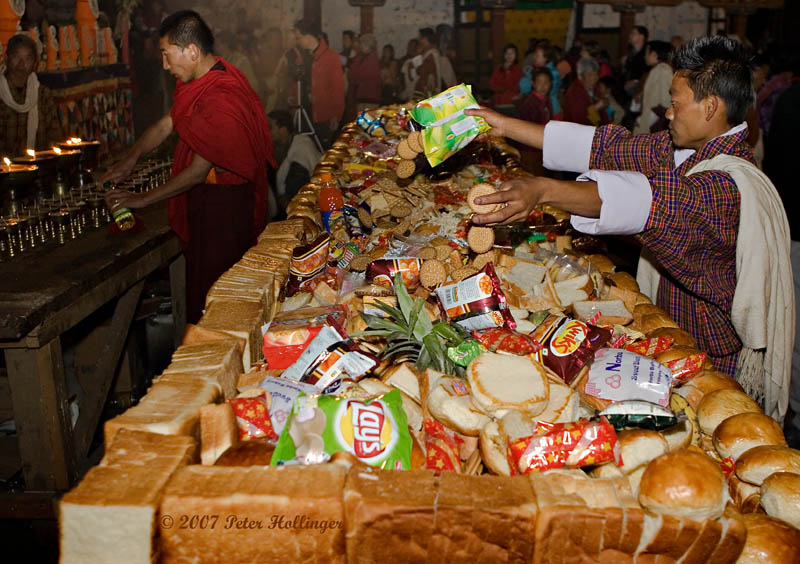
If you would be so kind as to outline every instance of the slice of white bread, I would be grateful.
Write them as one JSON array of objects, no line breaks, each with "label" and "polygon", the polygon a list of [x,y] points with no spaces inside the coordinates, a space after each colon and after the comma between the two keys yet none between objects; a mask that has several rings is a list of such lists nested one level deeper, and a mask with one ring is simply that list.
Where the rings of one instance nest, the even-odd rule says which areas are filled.
[{"label": "slice of white bread", "polygon": [[[577,318],[585,322],[589,322],[593,320],[595,324],[604,326],[617,325],[625,325],[631,322],[633,319],[632,315],[625,305],[622,300],[591,300],[572,303]],[[599,317],[595,320],[595,318],[599,313]]]},{"label": "slice of white bread", "polygon": [[575,421],[579,419],[579,414],[580,396],[575,390],[564,384],[560,378],[552,375],[548,372],[547,374],[549,395],[547,404],[544,411],[534,417],[538,421],[545,421],[553,423],[562,423]]},{"label": "slice of white bread", "polygon": [[[418,431],[422,428],[423,420],[423,415],[421,406],[404,392],[400,390],[404,410],[407,416],[408,425],[413,431]],[[376,378],[366,378],[359,381],[358,385],[372,395],[378,395],[391,392],[394,388]]]},{"label": "slice of white bread", "polygon": [[157,558],[158,548],[152,539],[157,529],[156,517],[162,491],[171,475],[181,466],[194,462],[197,448],[196,442],[191,437],[179,436],[166,437],[145,432],[122,429],[109,446],[104,458],[98,466],[91,468],[82,481],[72,490],[63,496],[59,504],[60,560],[61,564],[116,564],[122,562],[133,564],[149,564]]},{"label": "slice of white bread", "polygon": [[505,433],[500,429],[500,425],[498,421],[492,420],[486,424],[479,434],[479,447],[482,459],[487,469],[490,472],[497,475],[510,476],[510,469],[507,455],[508,439]]},{"label": "slice of white bread", "polygon": [[202,373],[208,375],[217,381],[223,394],[226,399],[236,396],[237,377],[244,371],[242,361],[244,346],[240,339],[227,338],[221,340],[200,342],[195,344],[182,344],[174,352],[169,366],[164,370],[164,374],[182,373],[189,374]]},{"label": "slice of white bread", "polygon": [[228,299],[219,299],[210,303],[198,324],[201,327],[224,332],[246,340],[247,344],[242,355],[242,361],[245,371],[262,359],[262,340],[261,327],[265,321],[266,313],[263,304],[246,300]]},{"label": "slice of white bread", "polygon": [[767,514],[787,522],[796,528],[800,529],[800,474],[785,472],[778,472],[772,474],[765,479],[760,488],[760,502]]},{"label": "slice of white bread", "polygon": [[218,386],[202,378],[196,378],[189,375],[168,375],[163,377],[151,387],[139,403],[118,416],[105,422],[104,427],[104,437],[106,448],[110,446],[116,433],[122,428],[135,429],[165,435],[190,435],[199,441],[199,413],[202,406],[217,402],[220,398]]},{"label": "slice of white bread", "polygon": [[593,283],[588,274],[584,274],[569,279],[554,283],[554,287],[557,298],[561,306],[566,307],[576,302],[587,300],[592,294],[594,287]]},{"label": "slice of white bread", "polygon": [[411,363],[404,363],[391,367],[381,376],[384,383],[399,389],[417,402],[421,404],[421,400],[419,380],[419,375]]},{"label": "slice of white bread", "polygon": [[226,402],[219,404],[208,404],[200,408],[201,456],[201,465],[213,465],[228,449],[237,447],[239,440],[239,432],[236,417],[230,404]]},{"label": "slice of white bread", "polygon": [[467,375],[473,397],[479,408],[499,418],[509,410],[515,409],[523,412],[530,416],[536,416],[546,409],[549,393],[549,382],[544,368],[529,357],[486,352],[471,362],[467,368]]},{"label": "slice of white bread", "polygon": [[[337,463],[306,466],[252,467],[188,466],[174,475],[165,488],[160,508],[161,515],[170,515],[174,520],[174,527],[161,520],[161,563],[166,564],[192,562],[321,562],[344,563],[344,517],[342,495],[346,470]],[[210,519],[204,520],[205,527],[180,527],[184,516],[194,516],[219,515],[212,529]]]},{"label": "slice of white bread", "polygon": [[438,379],[431,392],[427,397],[426,404],[429,411],[436,419],[460,433],[470,436],[478,436],[481,430],[490,420],[487,414],[479,407],[470,394],[470,386],[465,380],[455,377],[444,376]]}]

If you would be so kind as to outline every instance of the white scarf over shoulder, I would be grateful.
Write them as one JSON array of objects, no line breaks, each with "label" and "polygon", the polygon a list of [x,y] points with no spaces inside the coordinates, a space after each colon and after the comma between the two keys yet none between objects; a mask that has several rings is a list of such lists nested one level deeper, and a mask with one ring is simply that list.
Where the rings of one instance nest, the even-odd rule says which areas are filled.
[{"label": "white scarf over shoulder", "polygon": [[13,98],[5,74],[0,73],[0,100],[8,106],[19,113],[28,113],[27,126],[27,133],[26,148],[35,149],[36,135],[38,127],[38,104],[39,82],[36,73],[32,72],[27,79],[25,100],[23,104],[18,104]]},{"label": "white scarf over shoulder", "polygon": [[[795,314],[794,291],[790,255],[790,232],[784,208],[775,187],[764,173],[747,161],[738,157],[723,154],[700,162],[689,171],[689,175],[705,171],[720,170],[731,175],[740,193],[740,217],[737,235],[736,262],[737,282],[732,304],[731,317],[735,329],[743,344],[737,366],[736,378],[749,394],[761,402],[766,413],[781,423],[787,410],[791,372],[791,360],[795,328]],[[655,301],[660,277],[657,264],[645,252],[641,258],[637,277],[643,292]]]}]

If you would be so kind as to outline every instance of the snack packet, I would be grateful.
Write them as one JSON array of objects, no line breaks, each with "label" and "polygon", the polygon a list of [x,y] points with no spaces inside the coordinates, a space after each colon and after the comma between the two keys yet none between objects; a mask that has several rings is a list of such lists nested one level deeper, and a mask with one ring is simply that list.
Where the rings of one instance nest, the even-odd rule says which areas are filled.
[{"label": "snack packet", "polygon": [[671,427],[686,419],[686,415],[682,412],[676,413],[667,408],[647,401],[636,400],[617,402],[600,412],[612,424],[617,431],[628,428],[639,428],[660,431]]},{"label": "snack packet", "polygon": [[505,352],[517,355],[523,356],[531,354],[540,349],[541,345],[528,336],[521,333],[498,327],[477,331],[473,331],[472,336],[491,352]]},{"label": "snack packet", "polygon": [[652,359],[622,349],[601,349],[595,354],[595,358],[589,370],[583,392],[588,395],[603,400],[617,401],[636,400],[645,400],[665,407],[669,405],[670,392],[672,384],[672,375],[669,369]]},{"label": "snack packet", "polygon": [[277,440],[278,436],[273,427],[269,411],[267,407],[266,392],[263,392],[256,396],[250,397],[231,398],[227,400],[234,412],[239,430],[239,436],[242,441],[264,438],[271,440]]},{"label": "snack packet", "polygon": [[673,343],[673,338],[671,337],[662,336],[660,337],[645,339],[631,344],[625,347],[626,350],[647,357],[653,357],[660,353],[669,349]]},{"label": "snack packet", "polygon": [[371,262],[368,268],[366,278],[367,282],[386,287],[391,289],[394,278],[396,273],[400,273],[405,287],[410,291],[414,290],[419,286],[420,280],[420,273],[421,260],[415,257],[401,257],[390,259],[379,259]]},{"label": "snack packet", "polygon": [[693,353],[684,358],[669,361],[664,364],[672,373],[673,381],[676,386],[687,382],[699,374],[703,370],[706,358],[706,353]]},{"label": "snack packet", "polygon": [[473,96],[470,85],[460,84],[448,89],[435,96],[419,102],[410,112],[413,118],[425,128],[422,132],[422,142],[426,158],[431,166],[435,167],[467,145],[480,134],[487,131],[491,128],[482,118],[464,115],[465,109],[478,109],[479,105]]},{"label": "snack packet", "polygon": [[314,386],[293,381],[278,377],[269,376],[264,378],[258,386],[270,393],[272,399],[269,413],[273,429],[277,435],[281,434],[290,414],[296,399],[302,393],[310,395],[318,393],[318,391]]},{"label": "snack packet", "polygon": [[402,406],[402,397],[398,389],[374,398],[366,400],[325,395],[319,396],[300,395],[296,401],[287,424],[280,435],[270,465],[289,464],[310,464],[326,462],[334,452],[349,452],[366,464],[385,469],[411,469],[412,438],[408,429],[407,418]]},{"label": "snack packet", "polygon": [[500,327],[504,327],[510,330],[516,329],[516,324],[509,310],[508,305],[492,263],[490,261],[477,273],[469,276],[458,282],[451,282],[438,287],[434,291],[438,299],[440,309],[444,318],[450,322],[454,322],[470,331]]},{"label": "snack packet", "polygon": [[323,233],[310,243],[295,247],[289,268],[289,276],[287,282],[286,293],[288,298],[304,288],[307,283],[324,271],[327,263],[330,238],[329,233]]},{"label": "snack packet", "polygon": [[325,325],[312,340],[296,361],[283,372],[282,377],[291,380],[300,381],[307,370],[322,353],[331,348],[347,340],[348,336],[341,324],[331,317],[327,317]]},{"label": "snack packet", "polygon": [[612,336],[611,330],[594,326],[575,319],[550,314],[530,335],[537,342],[541,345],[541,349],[535,353],[535,359],[546,366],[562,379],[566,384],[571,385],[584,367],[590,364],[596,352],[608,343]]},{"label": "snack packet", "polygon": [[457,433],[447,430],[441,422],[431,419],[426,419],[423,426],[425,433],[426,459],[426,468],[432,470],[438,474],[444,471],[461,472],[460,449],[463,440]]},{"label": "snack packet", "polygon": [[622,462],[615,428],[603,417],[589,419],[582,419],[576,422],[566,423],[553,423],[538,421],[533,435],[513,441],[508,445],[508,460],[512,475],[544,471],[556,468],[576,468],[595,465],[613,461],[620,467]]},{"label": "snack packet", "polygon": [[284,370],[293,364],[316,336],[325,324],[329,314],[342,326],[347,320],[347,307],[342,305],[321,307],[304,307],[290,311],[277,313],[264,333],[262,350],[269,369]]}]

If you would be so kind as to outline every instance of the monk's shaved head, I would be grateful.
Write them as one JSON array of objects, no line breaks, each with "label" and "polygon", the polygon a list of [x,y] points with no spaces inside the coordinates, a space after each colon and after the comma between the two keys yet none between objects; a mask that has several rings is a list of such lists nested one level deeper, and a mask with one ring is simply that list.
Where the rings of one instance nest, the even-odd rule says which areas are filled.
[{"label": "monk's shaved head", "polygon": [[159,29],[159,38],[166,38],[169,43],[177,46],[182,49],[191,44],[195,44],[203,55],[213,53],[214,43],[214,37],[212,31],[199,14],[191,10],[181,10],[166,17],[162,22]]}]

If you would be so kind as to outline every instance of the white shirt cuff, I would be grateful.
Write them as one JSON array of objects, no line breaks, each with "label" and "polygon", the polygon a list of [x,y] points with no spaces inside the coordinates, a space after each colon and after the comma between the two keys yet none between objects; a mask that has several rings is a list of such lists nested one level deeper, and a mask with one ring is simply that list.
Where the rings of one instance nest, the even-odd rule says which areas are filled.
[{"label": "white shirt cuff", "polygon": [[543,144],[543,166],[550,170],[583,173],[588,171],[589,167],[592,145],[596,128],[595,127],[560,121],[550,121],[545,125]]},{"label": "white shirt cuff", "polygon": [[643,232],[649,218],[652,201],[652,189],[646,176],[638,172],[624,171],[591,170],[577,178],[578,181],[597,181],[599,197],[602,201],[600,218],[588,218],[572,214],[571,224],[578,231],[594,235],[629,235]]}]

